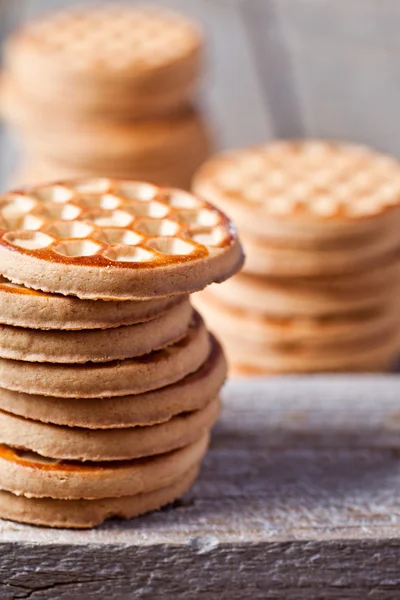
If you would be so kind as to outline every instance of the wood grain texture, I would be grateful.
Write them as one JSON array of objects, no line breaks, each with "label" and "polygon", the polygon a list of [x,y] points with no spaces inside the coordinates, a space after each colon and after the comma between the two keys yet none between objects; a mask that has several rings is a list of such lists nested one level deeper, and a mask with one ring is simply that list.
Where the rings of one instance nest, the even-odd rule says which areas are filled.
[{"label": "wood grain texture", "polygon": [[230,382],[225,391],[225,411],[218,426],[199,481],[185,498],[163,511],[126,523],[114,521],[90,532],[58,531],[3,522],[0,526],[0,598],[71,599],[101,598],[188,599],[196,598],[313,600],[380,599],[398,599],[400,587],[400,386],[397,375],[356,377],[291,377]]}]

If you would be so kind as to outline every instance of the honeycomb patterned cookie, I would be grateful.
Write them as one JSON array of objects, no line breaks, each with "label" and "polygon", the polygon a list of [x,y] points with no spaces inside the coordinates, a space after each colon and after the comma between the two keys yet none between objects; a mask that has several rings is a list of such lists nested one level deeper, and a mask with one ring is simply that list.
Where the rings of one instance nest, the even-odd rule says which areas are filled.
[{"label": "honeycomb patterned cookie", "polygon": [[70,68],[81,70],[97,68],[112,71],[123,71],[133,69],[137,72],[168,66],[198,50],[201,43],[201,33],[192,21],[176,13],[158,7],[132,6],[117,3],[108,5],[99,6],[94,9],[80,8],[58,12],[28,26],[24,33],[25,37],[32,45],[37,45],[42,53],[50,55],[56,53],[58,59],[67,60]]},{"label": "honeycomb patterned cookie", "polygon": [[[71,121],[87,122],[88,117],[102,122],[104,118],[115,118],[116,111],[127,120],[170,113],[191,101],[202,67],[202,33],[197,24],[184,16],[161,7],[138,6],[127,3],[112,2],[107,5],[76,8],[59,11],[27,24],[12,34],[5,42],[2,82],[15,89],[14,97],[26,99],[34,122],[37,114],[41,120],[45,116],[57,115],[61,103],[63,113]],[[5,111],[5,117],[14,113],[12,104]]]},{"label": "honeycomb patterned cookie", "polygon": [[98,178],[55,183],[11,192],[0,196],[0,252],[2,259],[2,274],[8,279],[34,289],[91,299],[147,299],[196,291],[215,281],[222,281],[237,271],[242,265],[243,255],[235,230],[226,216],[212,205],[188,193],[172,188],[162,188],[143,182]]},{"label": "honeycomb patterned cookie", "polygon": [[316,226],[322,234],[341,225],[359,225],[364,221],[369,221],[400,208],[400,163],[395,159],[362,146],[332,142],[307,140],[303,141],[281,141],[225,154],[211,160],[201,168],[195,180],[194,190],[208,200],[214,202],[243,224],[243,228],[261,236],[269,232],[268,223],[292,225],[292,230],[286,229],[286,233],[297,232],[303,227],[303,236],[315,232]]}]

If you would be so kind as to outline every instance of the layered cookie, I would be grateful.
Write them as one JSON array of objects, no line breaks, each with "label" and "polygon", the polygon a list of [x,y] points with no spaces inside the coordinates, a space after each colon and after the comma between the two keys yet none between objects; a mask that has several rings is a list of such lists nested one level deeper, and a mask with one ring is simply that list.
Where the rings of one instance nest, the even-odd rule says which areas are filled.
[{"label": "layered cookie", "polygon": [[31,183],[63,177],[105,174],[112,177],[125,177],[142,179],[165,185],[189,187],[192,175],[209,153],[210,142],[207,129],[193,101],[201,72],[203,37],[197,24],[178,14],[163,8],[114,4],[110,5],[64,10],[29,24],[12,34],[6,43],[1,91],[2,116],[19,131],[26,158],[26,165],[20,175],[20,183]]},{"label": "layered cookie", "polygon": [[250,373],[374,370],[388,369],[393,365],[400,348],[400,330],[394,301],[400,285],[399,243],[397,233],[400,216],[400,165],[397,160],[364,147],[341,143],[305,140],[301,141],[281,141],[220,155],[206,163],[196,175],[193,188],[198,195],[225,210],[238,222],[247,256],[244,272],[222,286],[212,286],[198,298],[198,304],[215,330],[220,332],[235,372]]},{"label": "layered cookie", "polygon": [[201,316],[192,307],[188,295],[214,282],[223,281],[242,267],[243,255],[234,227],[223,213],[210,204],[184,191],[133,181],[100,178],[63,182],[14,191],[0,196],[2,273],[0,292],[0,516],[30,523],[58,526],[90,527],[112,516],[130,517],[161,507],[186,491],[195,479],[213,427],[221,410],[219,392],[226,376],[226,363],[219,343],[207,330]]}]

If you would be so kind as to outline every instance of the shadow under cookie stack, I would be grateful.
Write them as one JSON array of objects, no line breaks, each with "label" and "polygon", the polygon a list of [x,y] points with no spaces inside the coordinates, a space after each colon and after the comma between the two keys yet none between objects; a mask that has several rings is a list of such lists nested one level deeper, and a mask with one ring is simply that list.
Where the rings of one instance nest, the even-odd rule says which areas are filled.
[{"label": "shadow under cookie stack", "polygon": [[195,178],[194,192],[226,211],[237,223],[246,254],[244,271],[221,286],[213,286],[196,296],[196,304],[203,312],[210,327],[220,335],[234,374],[253,374],[349,371],[380,371],[392,369],[400,352],[400,325],[396,300],[400,289],[400,165],[397,160],[360,146],[311,140],[300,142],[277,142],[224,154],[211,160],[202,167]]},{"label": "shadow under cookie stack", "polygon": [[226,364],[218,341],[207,331],[200,315],[192,309],[188,294],[213,282],[224,280],[239,269],[243,261],[242,249],[227,218],[212,206],[183,191],[136,182],[95,179],[29,188],[0,196],[1,240],[0,333],[0,517],[23,522],[62,527],[91,527],[114,515],[129,518],[159,508],[183,494],[192,485],[209,442],[210,431],[220,412],[219,392],[226,375]]},{"label": "shadow under cookie stack", "polygon": [[210,141],[201,115],[193,102],[201,71],[202,36],[196,24],[182,16],[164,9],[109,4],[102,7],[74,9],[60,12],[28,25],[12,35],[5,45],[1,92],[1,109],[4,119],[17,131],[24,160],[14,184],[20,185],[80,176],[97,175],[144,180],[188,189],[194,172],[209,154]]}]

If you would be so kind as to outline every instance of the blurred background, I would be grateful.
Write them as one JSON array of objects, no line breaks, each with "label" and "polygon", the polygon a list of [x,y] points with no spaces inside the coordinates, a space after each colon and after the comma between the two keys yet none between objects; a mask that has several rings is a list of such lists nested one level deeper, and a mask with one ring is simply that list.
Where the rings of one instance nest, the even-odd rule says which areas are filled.
[{"label": "blurred background", "polygon": [[[400,121],[397,116],[400,103],[400,69],[398,63],[400,4],[390,0],[253,0],[157,0],[157,4],[163,4],[196,18],[203,24],[207,38],[207,70],[202,85],[201,101],[213,125],[217,148],[237,147],[276,137],[318,136],[363,142],[400,156]],[[51,10],[80,3],[69,0],[0,0],[0,40],[21,23]],[[13,144],[2,126],[0,136],[0,184],[3,189],[15,157]]]}]

